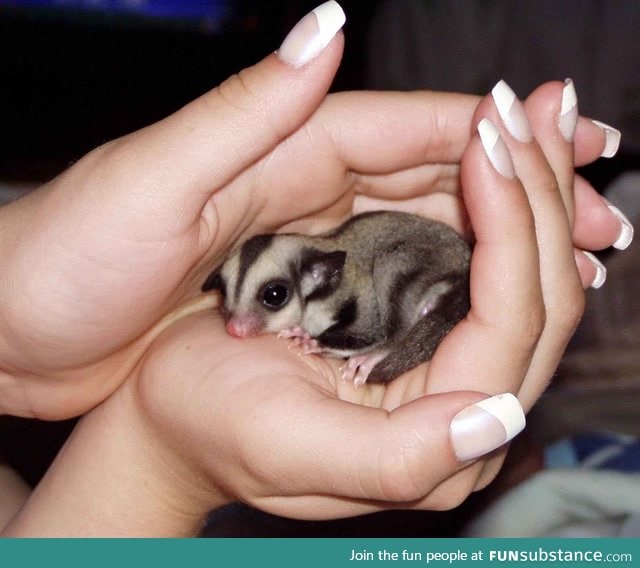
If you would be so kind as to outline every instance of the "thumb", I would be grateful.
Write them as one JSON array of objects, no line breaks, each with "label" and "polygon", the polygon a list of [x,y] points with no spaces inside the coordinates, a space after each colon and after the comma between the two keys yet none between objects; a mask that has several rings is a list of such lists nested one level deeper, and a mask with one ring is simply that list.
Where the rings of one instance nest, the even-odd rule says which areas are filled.
[{"label": "thumb", "polygon": [[130,195],[133,186],[139,195],[154,194],[153,202],[164,211],[177,207],[182,211],[193,208],[189,213],[198,214],[212,192],[228,183],[244,169],[264,156],[281,141],[301,126],[316,109],[327,93],[339,64],[344,42],[340,32],[345,20],[344,12],[336,2],[330,0],[310,12],[296,24],[277,51],[252,67],[246,68],[167,118],[118,141],[110,151],[111,163],[117,164],[120,171],[134,172],[137,178],[125,188],[118,188]]},{"label": "thumb", "polygon": [[[429,506],[428,497],[441,483],[479,458],[504,445],[522,430],[526,421],[522,408],[516,397],[508,393],[488,398],[481,393],[458,391],[421,397],[390,412],[339,401],[323,406],[322,412],[300,405],[298,414],[287,413],[287,435],[278,440],[280,453],[289,458],[281,461],[282,467],[261,470],[261,475],[273,476],[272,483],[278,487],[282,479],[287,479],[287,491],[297,497],[291,499],[270,497],[257,499],[256,505],[277,514],[307,519],[311,510],[314,519],[355,515],[405,504]],[[259,456],[255,463],[268,463],[268,456]],[[268,451],[273,452],[273,444],[268,444]],[[290,434],[304,432],[303,436]]]}]

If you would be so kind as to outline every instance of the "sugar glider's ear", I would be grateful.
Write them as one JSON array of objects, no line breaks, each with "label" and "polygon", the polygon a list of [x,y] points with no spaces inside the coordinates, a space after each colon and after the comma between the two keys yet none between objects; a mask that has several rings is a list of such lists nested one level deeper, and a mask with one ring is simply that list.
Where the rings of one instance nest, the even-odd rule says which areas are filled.
[{"label": "sugar glider's ear", "polygon": [[312,294],[320,291],[326,289],[338,281],[346,260],[346,252],[338,250],[329,252],[319,251],[314,249],[306,251],[301,267],[300,287],[302,296],[306,298]]},{"label": "sugar glider's ear", "polygon": [[221,275],[221,267],[218,267],[209,275],[202,286],[201,291],[206,292],[212,290],[217,290],[224,294],[224,283],[223,279]]}]

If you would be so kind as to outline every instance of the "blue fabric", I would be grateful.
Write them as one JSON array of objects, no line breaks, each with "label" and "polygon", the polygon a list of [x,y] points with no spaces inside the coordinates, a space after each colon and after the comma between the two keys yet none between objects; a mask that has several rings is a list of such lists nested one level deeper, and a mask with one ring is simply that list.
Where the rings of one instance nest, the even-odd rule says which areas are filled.
[{"label": "blue fabric", "polygon": [[636,473],[640,472],[640,441],[637,437],[604,432],[591,432],[563,439],[545,448],[545,465],[549,468],[557,468],[578,467],[586,469],[605,469],[623,472]]}]

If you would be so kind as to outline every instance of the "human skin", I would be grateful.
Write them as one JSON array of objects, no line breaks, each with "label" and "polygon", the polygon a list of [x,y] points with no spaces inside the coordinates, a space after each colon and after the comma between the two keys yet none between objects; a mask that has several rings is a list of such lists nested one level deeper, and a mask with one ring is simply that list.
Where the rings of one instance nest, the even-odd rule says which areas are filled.
[{"label": "human skin", "polygon": [[[603,131],[584,118],[578,122],[574,145],[558,138],[556,121],[563,84],[549,83],[531,95],[525,104],[537,142],[525,144],[513,140],[503,127],[490,98],[431,93],[345,93],[324,97],[343,50],[341,34],[315,59],[303,68],[292,68],[272,55],[158,124],[97,149],[41,190],[0,210],[0,224],[10,236],[0,244],[3,267],[0,344],[2,412],[51,419],[87,413],[28,504],[7,528],[8,535],[193,535],[207,511],[236,498],[276,513],[305,518],[344,516],[392,507],[448,509],[494,478],[504,453],[462,463],[452,450],[448,425],[459,411],[491,394],[513,391],[528,410],[546,386],[583,309],[582,288],[593,280],[595,268],[581,258],[580,249],[593,250],[611,245],[621,229],[618,221],[585,181],[574,182],[573,165],[589,163],[602,152]],[[227,336],[210,298],[202,298],[198,289],[207,273],[237,241],[267,230],[317,231],[335,225],[354,212],[385,205],[433,215],[475,235],[470,316],[444,341],[433,360],[386,386],[372,385],[356,390],[337,379],[338,362],[298,355],[272,336],[240,341]],[[484,115],[496,124],[509,148],[518,177],[510,180],[494,171],[473,131]]]}]

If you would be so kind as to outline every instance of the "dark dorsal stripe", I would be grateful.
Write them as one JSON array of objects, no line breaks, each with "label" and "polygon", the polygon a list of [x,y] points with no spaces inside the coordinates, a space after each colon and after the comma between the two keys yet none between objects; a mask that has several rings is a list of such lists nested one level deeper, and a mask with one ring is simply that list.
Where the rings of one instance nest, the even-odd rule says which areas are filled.
[{"label": "dark dorsal stripe", "polygon": [[321,345],[337,349],[347,349],[352,350],[361,349],[367,347],[373,343],[372,338],[356,335],[349,331],[349,327],[356,321],[358,312],[358,303],[356,297],[351,297],[342,303],[337,315],[337,322],[327,330],[321,334],[317,338]]},{"label": "dark dorsal stripe", "polygon": [[256,235],[243,244],[240,253],[238,276],[234,293],[236,299],[238,298],[246,277],[247,272],[257,259],[271,243],[274,237],[273,233],[272,234]]}]

